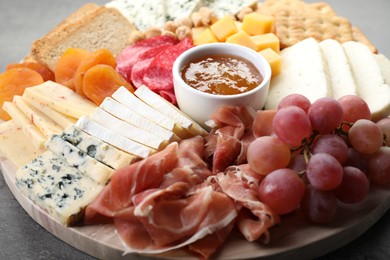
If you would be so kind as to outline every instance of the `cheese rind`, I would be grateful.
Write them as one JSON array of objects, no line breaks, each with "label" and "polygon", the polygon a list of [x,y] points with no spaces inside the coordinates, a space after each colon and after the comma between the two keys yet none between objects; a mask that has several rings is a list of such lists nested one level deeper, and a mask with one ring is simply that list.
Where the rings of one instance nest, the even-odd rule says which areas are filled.
[{"label": "cheese rind", "polygon": [[71,166],[76,168],[83,174],[89,177],[97,183],[105,185],[113,173],[113,169],[91,157],[89,155],[70,143],[66,141],[57,135],[52,135],[50,139],[44,145],[51,151],[59,156],[63,157],[67,163]]},{"label": "cheese rind", "polygon": [[83,211],[86,206],[103,190],[104,186],[96,183],[88,177],[83,175],[74,167],[69,166],[64,159],[50,151],[46,151],[21,168],[16,173],[16,185],[20,190],[24,194],[41,207],[47,210],[49,214],[65,225],[73,225],[79,221]]},{"label": "cheese rind", "polygon": [[128,153],[122,151],[109,144],[104,142],[98,138],[88,134],[75,126],[71,126],[64,131],[61,135],[61,138],[72,144],[90,156],[101,162],[114,169],[118,169],[126,166],[136,161],[137,157]]}]

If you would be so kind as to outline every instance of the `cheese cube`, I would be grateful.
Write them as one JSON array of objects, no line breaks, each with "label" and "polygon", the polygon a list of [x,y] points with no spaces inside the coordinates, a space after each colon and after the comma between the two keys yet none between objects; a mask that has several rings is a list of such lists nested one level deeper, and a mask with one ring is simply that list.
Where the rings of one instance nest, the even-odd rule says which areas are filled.
[{"label": "cheese cube", "polygon": [[257,48],[256,43],[252,40],[248,34],[243,31],[240,31],[235,34],[229,37],[228,38],[226,42],[229,43],[237,44],[245,46],[254,50],[258,49]]},{"label": "cheese cube", "polygon": [[274,18],[271,16],[264,15],[259,13],[254,12],[249,14],[248,14],[244,17],[242,25],[242,30],[251,35],[256,35],[261,34],[268,33],[272,32],[272,30],[274,22]]},{"label": "cheese cube", "polygon": [[260,51],[269,48],[273,49],[276,53],[279,53],[280,51],[280,41],[278,37],[273,33],[265,33],[267,34],[263,34],[252,36],[251,37],[251,38],[255,43],[257,46],[257,51]]},{"label": "cheese cube", "polygon": [[210,43],[218,42],[218,40],[217,38],[209,28],[206,28],[198,37],[193,40],[194,45],[198,45]]},{"label": "cheese cube", "polygon": [[191,29],[192,39],[195,39],[199,37],[208,27],[204,26],[200,26],[198,27],[194,27]]},{"label": "cheese cube", "polygon": [[242,22],[240,21],[234,21],[235,24],[238,31],[242,30]]},{"label": "cheese cube", "polygon": [[238,30],[236,26],[233,18],[229,14],[221,19],[220,18],[217,22],[210,26],[210,29],[219,41],[226,41],[227,37],[228,37],[238,32]]},{"label": "cheese cube", "polygon": [[281,66],[282,60],[280,55],[272,49],[270,48],[269,48],[259,51],[259,54],[263,56],[268,62],[270,65],[272,73],[272,77],[276,76],[276,75],[280,74],[281,70]]}]

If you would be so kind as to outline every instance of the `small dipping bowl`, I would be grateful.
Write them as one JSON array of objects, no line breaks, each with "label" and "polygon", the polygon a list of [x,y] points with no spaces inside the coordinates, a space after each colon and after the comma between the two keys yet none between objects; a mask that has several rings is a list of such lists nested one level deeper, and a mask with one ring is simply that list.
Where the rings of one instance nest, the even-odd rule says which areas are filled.
[{"label": "small dipping bowl", "polygon": [[[211,115],[217,111],[220,107],[229,105],[232,106],[249,106],[256,110],[262,109],[265,104],[269,89],[271,74],[271,69],[267,60],[258,53],[247,47],[236,44],[224,43],[211,43],[194,47],[182,53],[174,62],[172,71],[173,76],[174,89],[179,109],[195,121],[204,127],[208,128],[205,122],[211,119]],[[263,78],[262,82],[254,88],[246,92],[230,95],[223,95],[207,93],[194,88],[188,85],[182,78],[181,73],[183,67],[197,59],[211,55],[229,55],[247,60],[255,66]]]}]

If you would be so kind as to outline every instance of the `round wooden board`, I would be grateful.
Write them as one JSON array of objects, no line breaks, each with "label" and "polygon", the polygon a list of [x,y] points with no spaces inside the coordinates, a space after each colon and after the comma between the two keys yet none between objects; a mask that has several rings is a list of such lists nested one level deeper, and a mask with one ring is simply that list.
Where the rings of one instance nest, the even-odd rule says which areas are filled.
[{"label": "round wooden board", "polygon": [[[350,242],[355,239],[371,227],[390,207],[390,190],[376,188],[372,188],[367,199],[361,203],[354,205],[341,205],[338,214],[337,219],[326,225],[313,225],[305,221],[298,213],[283,217],[281,224],[271,229],[271,241],[267,246],[257,242],[248,243],[237,233],[233,233],[221,249],[214,257],[218,259],[239,259],[248,258],[287,259],[291,258],[308,259],[319,256],[334,250]],[[112,225],[101,225],[69,228],[64,226],[52,218],[43,210],[22,194],[15,185],[15,177],[16,167],[8,161],[0,158],[0,167],[6,182],[11,191],[20,204],[33,219],[47,230],[65,242],[86,253],[100,259],[132,259],[136,258],[143,259],[151,258],[178,259],[196,259],[184,250],[176,250],[161,254],[151,256],[130,254],[124,254],[124,247],[117,235]]]}]

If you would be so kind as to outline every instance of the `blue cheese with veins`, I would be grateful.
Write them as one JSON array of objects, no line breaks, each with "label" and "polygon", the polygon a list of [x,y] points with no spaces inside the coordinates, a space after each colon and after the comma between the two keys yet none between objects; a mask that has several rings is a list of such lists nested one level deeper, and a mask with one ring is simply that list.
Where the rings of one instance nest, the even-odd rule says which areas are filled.
[{"label": "blue cheese with veins", "polygon": [[120,150],[109,144],[93,136],[88,134],[75,126],[71,126],[64,131],[61,135],[61,138],[65,140],[89,155],[100,162],[114,169],[122,168],[134,162],[139,159],[133,155]]},{"label": "blue cheese with veins", "polygon": [[74,167],[82,173],[86,175],[99,184],[106,184],[113,172],[113,169],[91,157],[86,153],[82,151],[78,148],[63,139],[58,135],[52,135],[45,144],[47,148],[59,156],[62,156],[70,166]]},{"label": "blue cheese with veins", "polygon": [[205,6],[209,8],[215,13],[218,18],[222,18],[226,15],[234,15],[240,12],[243,8],[248,7],[253,7],[257,5],[258,1],[256,0],[237,0],[233,1],[217,0],[203,0]]},{"label": "blue cheese with veins", "polygon": [[21,168],[16,173],[16,185],[24,195],[28,197],[38,205],[44,209],[53,217],[65,225],[72,225],[78,221],[82,215],[84,208],[95,199],[98,194],[103,190],[104,186],[98,184],[88,177],[84,175],[74,167],[70,166],[63,158],[50,151],[46,151]]},{"label": "blue cheese with veins", "polygon": [[179,20],[183,18],[190,17],[191,14],[196,11],[203,5],[203,1],[201,0],[166,0],[165,2],[164,0],[166,11],[166,17],[167,21],[173,20],[171,21]]},{"label": "blue cheese with veins", "polygon": [[165,7],[164,0],[155,0],[151,1],[143,0],[114,0],[107,3],[105,7],[118,9],[122,14],[141,31],[145,31],[147,29],[151,27],[158,27],[162,28],[166,21],[166,12]]}]

